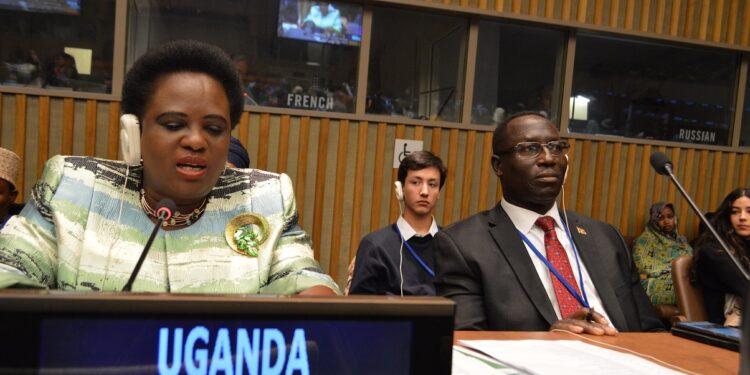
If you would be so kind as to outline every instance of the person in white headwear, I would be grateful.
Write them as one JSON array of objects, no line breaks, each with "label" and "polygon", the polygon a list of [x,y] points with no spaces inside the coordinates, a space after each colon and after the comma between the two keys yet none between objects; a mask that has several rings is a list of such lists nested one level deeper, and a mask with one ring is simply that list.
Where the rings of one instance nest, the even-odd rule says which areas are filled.
[{"label": "person in white headwear", "polygon": [[11,216],[15,214],[17,210],[12,209],[18,194],[16,187],[16,180],[18,176],[20,161],[19,156],[12,151],[4,148],[0,148],[0,229],[2,229]]}]

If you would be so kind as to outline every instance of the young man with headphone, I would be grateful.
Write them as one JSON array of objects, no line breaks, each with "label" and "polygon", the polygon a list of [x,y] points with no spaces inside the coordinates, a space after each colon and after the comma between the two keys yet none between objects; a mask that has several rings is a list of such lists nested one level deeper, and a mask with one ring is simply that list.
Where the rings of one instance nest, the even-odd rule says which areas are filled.
[{"label": "young man with headphone", "polygon": [[355,263],[349,294],[392,295],[435,295],[435,289],[433,285],[434,271],[434,259],[432,247],[432,240],[438,229],[433,212],[439,197],[440,191],[445,182],[446,170],[440,158],[427,151],[418,151],[409,154],[401,161],[398,171],[398,180],[394,183],[396,196],[399,201],[399,205],[403,204],[403,211],[395,223],[367,235],[360,242]]}]

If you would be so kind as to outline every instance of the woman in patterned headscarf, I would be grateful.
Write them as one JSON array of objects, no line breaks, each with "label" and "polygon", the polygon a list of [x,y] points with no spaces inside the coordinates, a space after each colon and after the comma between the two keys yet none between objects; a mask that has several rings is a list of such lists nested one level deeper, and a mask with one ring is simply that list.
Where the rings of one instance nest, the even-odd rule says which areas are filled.
[{"label": "woman in patterned headscarf", "polygon": [[633,250],[635,264],[642,278],[641,282],[648,296],[653,304],[675,304],[675,298],[671,273],[671,261],[678,256],[692,254],[692,250],[685,237],[677,233],[677,216],[672,203],[658,202],[651,205],[649,220],[643,233],[636,239]]}]

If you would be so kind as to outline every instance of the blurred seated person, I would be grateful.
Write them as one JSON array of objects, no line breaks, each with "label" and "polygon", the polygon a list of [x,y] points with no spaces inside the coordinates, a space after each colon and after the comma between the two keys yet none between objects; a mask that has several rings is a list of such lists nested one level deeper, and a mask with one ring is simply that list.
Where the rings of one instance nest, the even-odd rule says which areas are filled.
[{"label": "blurred seated person", "polygon": [[30,200],[21,214],[10,219],[0,236],[0,286],[21,285],[85,291],[120,291],[130,276],[156,221],[155,206],[164,199],[173,199],[178,209],[158,233],[132,288],[140,292],[276,294],[318,293],[333,294],[339,288],[314,259],[309,238],[298,225],[292,184],[288,176],[263,171],[226,168],[230,134],[244,112],[240,81],[229,57],[220,48],[194,41],[178,41],[163,45],[141,57],[125,76],[122,95],[122,109],[139,119],[141,159],[136,165],[96,158],[55,156],[47,162],[41,179],[33,188]]},{"label": "blurred seated person", "polygon": [[15,203],[18,193],[15,182],[18,177],[18,173],[20,165],[20,157],[12,151],[4,148],[0,148],[0,229],[2,229],[10,218],[10,217],[19,213],[22,206]]},{"label": "blurred seated person", "polygon": [[634,261],[638,271],[642,275],[641,283],[653,305],[662,304],[675,305],[676,303],[671,273],[671,263],[674,258],[683,255],[692,255],[692,249],[685,237],[677,233],[678,219],[672,203],[664,202],[657,202],[652,205],[649,211],[649,219],[644,231],[635,241],[633,248]]},{"label": "blurred seated person", "polygon": [[31,49],[24,50],[19,48],[15,53],[10,62],[6,62],[5,65],[7,72],[3,79],[7,83],[12,83],[31,86],[42,86],[42,70],[40,61],[38,55],[35,50]]},{"label": "blurred seated person", "polygon": [[46,82],[45,86],[56,86],[65,87],[70,86],[70,79],[77,79],[79,75],[76,67],[75,60],[72,55],[62,52],[54,57],[53,61],[48,64],[46,69],[45,76]]},{"label": "blurred seated person", "polygon": [[250,162],[249,155],[246,149],[238,139],[234,137],[230,137],[230,141],[227,161],[227,165],[232,168],[239,168],[243,169],[250,168]]},{"label": "blurred seated person", "polygon": [[439,198],[440,190],[445,182],[446,170],[440,158],[427,151],[416,151],[407,155],[399,164],[396,197],[403,202],[403,212],[394,223],[369,234],[361,240],[356,255],[349,294],[388,295],[435,295],[434,278],[434,254],[432,246],[434,235],[439,231],[433,212]]},{"label": "blurred seated person", "polygon": [[236,55],[232,60],[240,78],[244,92],[245,104],[258,105],[257,94],[261,89],[253,78],[249,71],[249,63],[246,57],[241,55]]},{"label": "blurred seated person", "polygon": [[[691,272],[694,282],[702,289],[705,306],[709,321],[728,326],[739,326],[741,322],[741,310],[742,300],[746,298],[748,282],[721,247],[719,243],[712,235],[710,231],[704,231],[699,238],[695,247],[695,254]],[[724,240],[746,270],[750,269],[750,189],[744,188],[738,188],[729,193],[722,202],[710,221],[718,233]]]}]

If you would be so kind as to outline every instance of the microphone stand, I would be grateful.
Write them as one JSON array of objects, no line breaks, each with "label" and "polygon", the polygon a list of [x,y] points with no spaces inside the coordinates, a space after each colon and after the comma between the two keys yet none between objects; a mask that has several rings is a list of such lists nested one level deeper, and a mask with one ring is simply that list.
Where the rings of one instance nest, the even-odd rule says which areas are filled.
[{"label": "microphone stand", "polygon": [[683,196],[688,202],[699,217],[719,243],[722,248],[727,254],[746,280],[750,281],[750,276],[745,268],[741,264],[734,254],[730,251],[729,247],[723,239],[709,222],[682,186],[673,173],[672,167],[671,163],[667,163],[663,166],[666,172]]},{"label": "microphone stand", "polygon": [[145,258],[148,253],[158,231],[163,222],[170,214],[164,211],[160,211],[158,216],[157,221],[147,242],[143,250],[129,279],[121,291],[126,292],[131,291],[132,286]]}]

